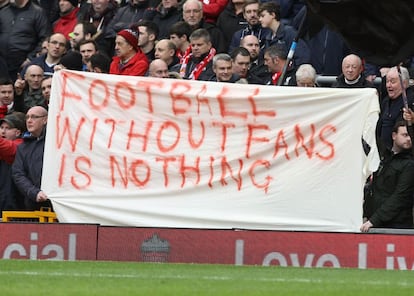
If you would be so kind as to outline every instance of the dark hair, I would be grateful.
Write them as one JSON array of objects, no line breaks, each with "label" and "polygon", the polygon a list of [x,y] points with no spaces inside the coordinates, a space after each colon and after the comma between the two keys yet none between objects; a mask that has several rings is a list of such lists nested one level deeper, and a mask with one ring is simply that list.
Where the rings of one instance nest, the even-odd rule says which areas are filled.
[{"label": "dark hair", "polygon": [[287,49],[285,44],[279,43],[277,44],[276,44],[266,48],[265,50],[265,54],[268,54],[271,58],[275,58],[277,57],[281,59],[286,60],[287,58]]},{"label": "dark hair", "polygon": [[192,30],[191,26],[187,23],[183,21],[180,21],[171,26],[170,30],[169,31],[169,35],[173,35],[174,34],[178,36],[179,37],[186,35],[187,40],[189,41],[189,38],[192,32]]},{"label": "dark hair", "polygon": [[230,55],[233,61],[239,55],[244,56],[248,56],[250,59],[250,54],[248,50],[246,48],[242,47],[236,47],[231,51]]},{"label": "dark hair", "polygon": [[91,67],[94,68],[96,67],[100,69],[104,73],[109,73],[110,66],[111,60],[107,55],[103,54],[98,52],[98,53],[93,54],[90,58]]},{"label": "dark hair", "polygon": [[14,84],[12,80],[7,76],[0,76],[0,85],[11,85],[13,86]]},{"label": "dark hair", "polygon": [[195,32],[194,30],[190,36],[190,42],[193,39],[197,39],[202,38],[207,42],[211,42],[211,36],[209,32],[205,29],[203,28],[199,28],[201,29],[196,29]]},{"label": "dark hair", "polygon": [[275,19],[278,21],[280,21],[281,17],[280,9],[280,5],[273,2],[268,2],[260,4],[258,12],[259,16],[263,11],[267,11],[269,14],[274,13],[275,15]]},{"label": "dark hair", "polygon": [[406,127],[406,122],[402,120],[398,121],[397,121],[393,127],[393,128],[392,132],[397,133],[398,133],[399,128],[402,127]]},{"label": "dark hair", "polygon": [[81,45],[82,47],[82,45],[90,43],[94,45],[96,52],[98,49],[98,47],[96,41],[95,41],[91,39],[83,39],[78,43],[77,47],[78,46],[79,49]]},{"label": "dark hair", "polygon": [[[137,27],[141,26],[146,27],[146,30],[149,35],[152,34],[156,37],[155,38],[154,40],[156,40],[158,39],[159,31],[158,25],[154,22],[146,20],[142,20],[135,24],[134,23],[134,28],[135,26]],[[138,29],[137,30],[138,32]]]}]

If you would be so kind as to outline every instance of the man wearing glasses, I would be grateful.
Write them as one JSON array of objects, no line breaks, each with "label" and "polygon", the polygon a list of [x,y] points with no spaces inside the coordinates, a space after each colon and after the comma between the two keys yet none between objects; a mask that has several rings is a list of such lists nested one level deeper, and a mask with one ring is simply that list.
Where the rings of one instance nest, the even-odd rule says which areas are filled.
[{"label": "man wearing glasses", "polygon": [[43,163],[43,155],[45,143],[45,139],[47,119],[47,110],[40,106],[36,106],[29,109],[26,115],[26,124],[28,133],[23,138],[24,142],[20,145],[18,147],[15,160],[12,166],[12,173],[13,179],[18,189],[24,196],[25,210],[38,210],[42,207],[47,207],[51,208],[51,204],[46,194],[40,189]]}]

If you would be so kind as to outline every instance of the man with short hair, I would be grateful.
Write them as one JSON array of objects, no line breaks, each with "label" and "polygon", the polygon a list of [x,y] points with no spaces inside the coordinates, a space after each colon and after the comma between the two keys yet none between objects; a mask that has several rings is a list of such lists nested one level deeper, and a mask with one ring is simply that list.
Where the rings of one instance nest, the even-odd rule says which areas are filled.
[{"label": "man with short hair", "polygon": [[23,138],[24,142],[18,146],[16,156],[12,166],[12,173],[13,179],[19,191],[23,194],[25,207],[26,210],[38,210],[42,207],[47,207],[51,208],[51,204],[45,192],[41,191],[41,182],[43,163],[43,157],[45,144],[45,140],[47,120],[47,111],[44,107],[36,106],[29,109],[26,115],[26,124],[29,134]]},{"label": "man with short hair", "polygon": [[398,121],[393,128],[392,135],[393,144],[391,150],[386,150],[382,155],[383,157],[378,171],[373,174],[372,189],[372,195],[365,196],[364,207],[364,222],[360,229],[363,232],[368,232],[372,227],[381,228],[413,228],[413,204],[414,182],[414,161],[412,153],[412,140],[408,132],[405,121]]},{"label": "man with short hair", "polygon": [[232,59],[233,71],[234,74],[239,76],[241,79],[245,79],[249,84],[263,84],[264,82],[258,77],[251,73],[250,69],[251,59],[249,51],[246,48],[242,47],[236,47],[238,48],[234,48],[230,55]]},{"label": "man with short hair", "polygon": [[258,38],[254,35],[247,35],[240,40],[240,46],[245,48],[249,51],[251,59],[250,67],[248,72],[254,76],[259,78],[261,82],[260,84],[263,84],[270,79],[270,74],[267,68],[260,57],[260,44]]},{"label": "man with short hair", "polygon": [[15,82],[14,86],[15,90],[15,110],[26,113],[28,109],[34,106],[44,106],[44,99],[41,92],[41,82],[44,76],[43,69],[39,65],[33,64],[34,65],[29,65],[26,71],[24,79],[18,78]]},{"label": "man with short hair", "polygon": [[158,36],[158,29],[157,25],[153,22],[149,21],[141,21],[137,23],[137,24],[139,32],[138,45],[143,53],[147,56],[148,62],[152,61],[155,57],[155,41],[157,40]]},{"label": "man with short hair", "polygon": [[209,80],[214,73],[212,69],[212,61],[216,51],[212,46],[209,32],[205,29],[197,29],[190,35],[191,52],[187,53],[183,58],[180,70],[180,74],[184,79],[197,80]]},{"label": "man with short hair", "polygon": [[83,40],[89,40],[93,39],[93,38],[96,33],[96,28],[93,24],[86,22],[80,22],[75,25],[73,32],[69,33],[71,49],[74,50],[79,50],[79,43]]},{"label": "man with short hair", "polygon": [[46,77],[44,77],[41,83],[41,87],[42,95],[44,99],[44,106],[47,110],[50,102],[51,88],[52,81],[52,77],[50,76]]},{"label": "man with short hair", "polygon": [[150,77],[167,78],[169,77],[169,73],[167,65],[164,60],[160,59],[156,59],[152,61],[149,66],[148,76]]},{"label": "man with short hair", "polygon": [[6,77],[0,77],[0,119],[5,117],[5,116],[13,111],[14,107],[14,90],[13,83],[11,79]]},{"label": "man with short hair", "polygon": [[83,70],[83,71],[87,71],[88,70],[87,65],[90,59],[93,54],[97,53],[97,47],[96,43],[92,40],[82,40],[79,44],[79,51],[82,56]]},{"label": "man with short hair", "polygon": [[232,83],[236,82],[239,78],[238,76],[233,74],[232,64],[232,60],[230,56],[228,54],[224,53],[220,53],[220,54],[215,55],[213,59],[213,70],[214,74],[212,78],[211,77],[211,81],[224,82],[228,82]]},{"label": "man with short hair", "polygon": [[282,82],[279,81],[286,63],[287,63],[287,51],[284,44],[277,44],[266,48],[264,55],[264,63],[268,68],[271,75],[270,79],[265,83],[268,85],[296,85],[295,75],[294,77],[295,72],[292,65],[288,65],[287,71],[284,76]]},{"label": "man with short hair", "polygon": [[179,58],[176,55],[176,47],[174,42],[169,39],[162,39],[157,42],[155,46],[155,58],[164,60],[167,63],[169,72],[170,71],[179,72],[180,67],[181,67]]},{"label": "man with short hair", "polygon": [[[60,33],[54,33],[49,37],[47,47],[47,53],[33,59],[29,65],[33,65],[34,64],[38,65],[43,69],[44,75],[49,76],[53,75],[54,71],[54,67],[59,64],[62,57],[67,51],[67,47],[68,43],[64,35]],[[24,77],[27,67],[20,72],[21,77]]]},{"label": "man with short hair", "polygon": [[218,28],[212,23],[205,22],[203,18],[203,4],[198,0],[187,0],[183,5],[183,20],[191,26],[193,31],[201,28],[205,29],[209,32],[212,45],[218,52],[227,52],[226,43],[223,34],[219,28]]},{"label": "man with short hair", "polygon": [[170,39],[176,46],[177,50],[176,55],[180,60],[181,62],[182,58],[190,47],[190,43],[189,38],[191,34],[192,30],[189,24],[183,21],[179,21],[181,22],[178,22],[172,26],[169,32]]},{"label": "man with short hair", "polygon": [[26,130],[25,119],[25,114],[20,112],[13,112],[0,120],[0,199],[0,213],[5,210],[11,210],[24,209],[22,201],[23,199],[12,180],[11,167],[16,155],[17,148],[23,141],[22,136]]},{"label": "man with short hair", "polygon": [[109,73],[111,61],[106,55],[99,52],[93,55],[92,55],[88,63],[88,70],[89,72],[102,73]]}]

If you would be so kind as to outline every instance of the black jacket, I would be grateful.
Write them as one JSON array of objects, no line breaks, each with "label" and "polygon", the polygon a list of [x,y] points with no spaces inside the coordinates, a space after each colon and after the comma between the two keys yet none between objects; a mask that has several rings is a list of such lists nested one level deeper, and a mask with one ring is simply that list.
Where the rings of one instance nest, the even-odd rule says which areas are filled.
[{"label": "black jacket", "polygon": [[389,228],[412,228],[413,224],[413,213],[414,173],[414,160],[411,150],[395,154],[388,150],[383,158],[379,170],[374,173],[372,187],[372,195],[365,198],[364,206],[364,217],[367,217],[374,227]]}]

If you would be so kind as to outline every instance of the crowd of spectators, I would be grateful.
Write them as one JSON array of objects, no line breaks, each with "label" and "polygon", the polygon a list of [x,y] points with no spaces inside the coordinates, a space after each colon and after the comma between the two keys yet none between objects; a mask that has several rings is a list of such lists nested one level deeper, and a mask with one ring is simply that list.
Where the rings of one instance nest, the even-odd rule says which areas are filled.
[{"label": "crowd of spectators", "polygon": [[[55,71],[66,68],[73,70],[112,74],[212,81],[217,82],[318,87],[317,76],[329,75],[337,78],[331,87],[348,88],[376,88],[381,106],[381,113],[377,129],[378,140],[389,150],[393,150],[395,125],[403,116],[403,97],[407,96],[409,107],[414,103],[414,94],[411,90],[409,72],[404,66],[411,67],[411,59],[391,68],[368,64],[358,53],[350,50],[341,36],[330,29],[316,15],[308,14],[292,60],[287,54],[305,15],[306,5],[302,0],[127,0],[0,0],[0,113],[1,127],[0,158],[1,184],[0,211],[18,208],[35,209],[47,202],[47,196],[39,188],[42,162],[41,150],[44,146],[44,133],[51,86],[51,77]],[[384,227],[394,225],[388,221],[382,220],[376,215],[374,227]],[[28,159],[25,154],[30,148],[35,150],[36,159]],[[373,85],[378,76],[384,83]],[[412,206],[412,201],[404,206]],[[36,165],[27,164],[34,161]]]}]

